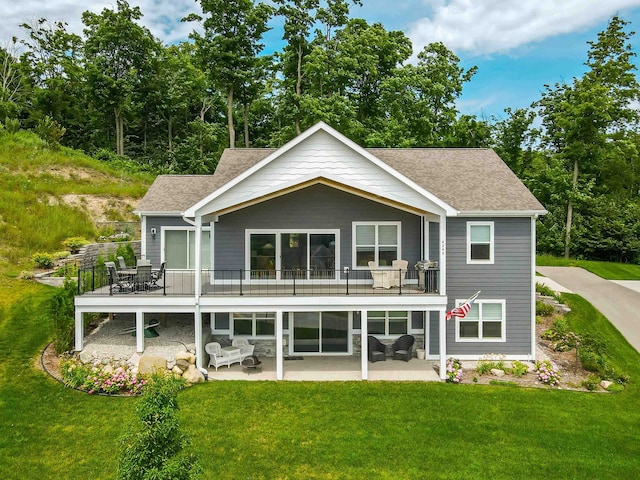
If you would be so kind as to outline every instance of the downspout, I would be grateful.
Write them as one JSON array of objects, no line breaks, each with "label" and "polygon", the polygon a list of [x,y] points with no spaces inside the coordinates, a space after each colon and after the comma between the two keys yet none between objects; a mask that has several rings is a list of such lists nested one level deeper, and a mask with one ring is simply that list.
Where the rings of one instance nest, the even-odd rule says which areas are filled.
[{"label": "downspout", "polygon": [[202,354],[203,349],[202,326],[202,318],[199,301],[201,294],[201,273],[202,275],[201,263],[202,251],[201,253],[202,233],[202,217],[198,215],[195,217],[195,221],[190,219],[183,215],[182,217],[185,222],[195,227],[195,256],[194,260],[195,264],[194,275],[194,322],[195,336],[196,358],[196,367],[207,379],[208,375],[208,370],[203,367]]}]

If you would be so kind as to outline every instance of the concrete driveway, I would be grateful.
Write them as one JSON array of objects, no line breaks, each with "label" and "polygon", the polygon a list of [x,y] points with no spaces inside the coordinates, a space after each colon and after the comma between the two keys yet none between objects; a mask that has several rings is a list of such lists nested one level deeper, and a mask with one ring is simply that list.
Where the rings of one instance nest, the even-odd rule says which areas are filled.
[{"label": "concrete driveway", "polygon": [[[625,337],[636,350],[640,352],[640,292],[632,288],[602,278],[583,269],[574,267],[556,267],[540,266],[535,269],[541,274],[549,278],[586,299],[606,317]],[[629,283],[632,287],[638,285],[635,283]]]}]

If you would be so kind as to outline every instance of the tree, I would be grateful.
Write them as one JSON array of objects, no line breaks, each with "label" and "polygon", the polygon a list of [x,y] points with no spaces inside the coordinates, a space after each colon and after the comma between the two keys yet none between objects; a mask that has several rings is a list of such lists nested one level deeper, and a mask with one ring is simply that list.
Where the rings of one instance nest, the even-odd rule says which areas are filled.
[{"label": "tree", "polygon": [[0,47],[0,119],[4,120],[7,117],[12,118],[16,117],[21,108],[21,98],[24,87],[24,83],[17,56],[14,42],[5,48]]},{"label": "tree", "polygon": [[118,480],[193,480],[201,477],[202,470],[196,456],[187,450],[190,444],[189,437],[181,432],[176,414],[178,408],[177,393],[181,386],[180,381],[170,376],[164,377],[156,373],[149,384],[145,387],[145,391],[136,408],[136,415],[140,423],[140,427],[134,428],[122,438],[118,466]]},{"label": "tree", "polygon": [[141,84],[150,78],[160,46],[148,29],[135,23],[143,17],[139,7],[132,7],[124,0],[117,0],[117,10],[103,9],[99,15],[86,10],[81,16],[85,27],[85,57],[87,73],[87,84],[94,108],[106,115],[113,115],[116,140],[116,153],[124,156],[124,123],[126,114],[131,111],[137,100],[136,95],[141,89]]},{"label": "tree", "polygon": [[[261,40],[264,33],[268,30],[267,23],[273,11],[271,7],[261,3],[256,4],[251,0],[200,0],[203,12],[210,15],[203,21],[204,35],[192,33],[201,63],[214,86],[225,92],[227,100],[227,120],[229,135],[229,148],[235,148],[234,107],[234,94],[242,89],[245,101],[251,98],[247,85],[255,81],[259,67],[258,55],[263,47]],[[189,21],[202,20],[199,16],[193,14],[184,19]]]},{"label": "tree", "polygon": [[505,162],[518,177],[523,178],[526,170],[531,163],[533,154],[533,144],[536,134],[532,130],[532,125],[535,118],[535,112],[529,109],[521,108],[513,110],[509,107],[504,110],[508,117],[495,123],[495,151]]}]

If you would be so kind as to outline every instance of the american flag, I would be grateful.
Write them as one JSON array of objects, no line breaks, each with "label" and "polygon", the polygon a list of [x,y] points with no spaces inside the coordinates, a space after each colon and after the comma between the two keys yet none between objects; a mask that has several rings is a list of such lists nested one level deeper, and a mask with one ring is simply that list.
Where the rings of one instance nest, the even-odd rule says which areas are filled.
[{"label": "american flag", "polygon": [[458,306],[447,312],[446,311],[445,317],[447,321],[454,317],[464,318],[471,308],[473,303],[481,292],[480,290],[472,296],[463,304]]}]

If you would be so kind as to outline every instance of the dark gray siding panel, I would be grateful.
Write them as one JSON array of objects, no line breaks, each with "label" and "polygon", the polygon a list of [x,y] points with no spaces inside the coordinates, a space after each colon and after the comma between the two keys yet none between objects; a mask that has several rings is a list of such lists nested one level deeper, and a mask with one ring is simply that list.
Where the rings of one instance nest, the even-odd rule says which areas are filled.
[{"label": "dark gray siding panel", "polygon": [[[449,300],[448,309],[452,308],[456,299],[466,299],[478,290],[482,291],[480,299],[506,299],[506,342],[477,342],[455,343],[455,321],[447,322],[447,355],[479,355],[491,353],[510,355],[527,355],[531,353],[532,334],[531,329],[532,288],[531,283],[533,265],[531,258],[531,218],[448,218],[447,223],[447,293]],[[466,264],[466,230],[468,221],[493,221],[495,246],[494,264]]]},{"label": "dark gray siding panel", "polygon": [[322,185],[316,185],[221,216],[214,227],[215,257],[215,269],[239,269],[245,267],[245,229],[338,229],[340,233],[340,254],[341,264],[339,268],[352,266],[352,221],[402,221],[402,257],[409,262],[411,268],[420,258],[420,227],[421,217],[347,193]]},{"label": "dark gray siding panel", "polygon": [[[146,236],[146,258],[150,260],[153,266],[160,265],[162,254],[161,249],[162,227],[193,227],[188,224],[180,217],[146,217],[146,231],[141,233]],[[151,236],[151,229],[155,227],[157,232],[155,238]]]},{"label": "dark gray siding panel", "polygon": [[429,312],[429,349],[428,351],[430,355],[435,355],[439,354],[439,312],[431,311],[433,312]]},{"label": "dark gray siding panel", "polygon": [[440,225],[439,223],[431,222],[429,224],[429,258],[425,260],[435,261],[439,261],[439,238],[440,230],[439,232]]}]

